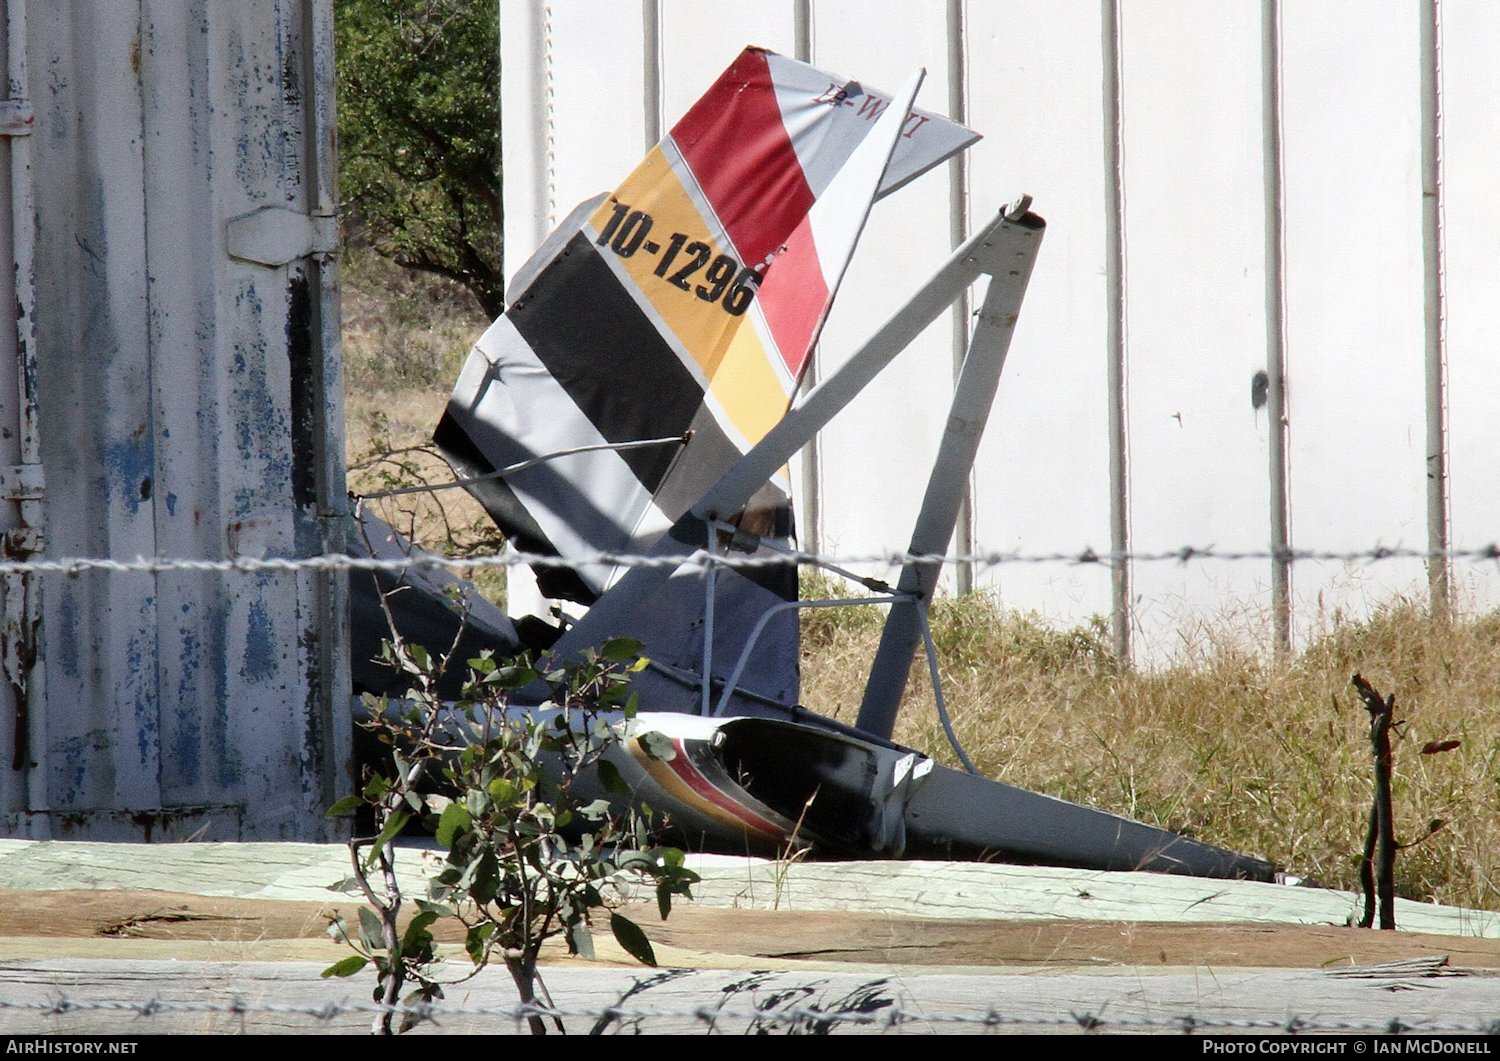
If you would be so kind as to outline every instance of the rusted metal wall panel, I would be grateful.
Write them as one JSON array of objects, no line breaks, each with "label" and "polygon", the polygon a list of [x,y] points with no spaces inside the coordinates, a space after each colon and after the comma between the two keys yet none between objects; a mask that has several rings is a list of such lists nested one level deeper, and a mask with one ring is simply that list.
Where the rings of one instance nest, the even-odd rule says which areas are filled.
[{"label": "rusted metal wall panel", "polygon": [[[143,153],[137,10],[133,4],[80,5],[59,2],[31,12],[32,63],[38,68],[36,155],[38,194],[37,303],[43,462],[56,484],[47,501],[49,544],[55,555],[144,557],[155,553],[150,497],[155,437],[150,417]],[[159,718],[155,709],[155,597],[149,577],[95,574],[47,581],[43,638],[48,680],[48,702],[31,708],[47,715],[48,745],[30,750],[46,780],[46,810],[158,806]]]},{"label": "rusted metal wall panel", "polygon": [[[43,457],[49,476],[49,554],[56,556],[165,557],[307,556],[338,545],[343,494],[333,221],[330,3],[320,0],[225,5],[206,0],[65,0],[33,14],[29,51],[45,82],[37,125],[38,325]],[[206,837],[319,837],[348,751],[341,587],[324,575],[220,575],[172,572],[52,578],[45,584],[44,644],[46,740],[29,750],[45,780],[26,808],[0,807],[34,832],[169,836],[207,829]]]},{"label": "rusted metal wall panel", "polygon": [[[4,98],[0,105],[0,252],[14,260],[13,299],[0,299],[0,462],[0,478],[6,483],[0,499],[0,543],[7,558],[25,559],[41,550],[43,480],[36,430],[34,336],[34,225],[31,204],[31,132],[34,124],[27,66],[25,0],[7,0],[0,24],[0,59],[4,64]],[[41,673],[35,666],[39,600],[36,579],[14,574],[0,579],[0,659],[4,679],[0,686],[0,750],[8,743],[10,754],[0,761],[0,813],[28,805],[30,776],[26,756],[31,734],[39,729],[37,716],[27,710],[30,697],[41,693]]]}]

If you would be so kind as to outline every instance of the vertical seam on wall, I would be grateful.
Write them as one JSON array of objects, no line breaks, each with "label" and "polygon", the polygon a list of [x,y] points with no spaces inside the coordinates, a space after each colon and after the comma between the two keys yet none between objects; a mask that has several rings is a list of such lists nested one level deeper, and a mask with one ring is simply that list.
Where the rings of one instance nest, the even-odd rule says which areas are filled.
[{"label": "vertical seam on wall", "polygon": [[1428,0],[1422,6],[1422,22],[1419,32],[1422,54],[1422,146],[1422,237],[1424,308],[1424,351],[1428,549],[1431,554],[1428,563],[1431,606],[1436,611],[1446,610],[1451,601],[1451,574],[1448,554],[1451,544],[1451,509],[1448,437],[1448,374],[1446,302],[1446,251],[1443,184],[1442,31],[1440,0]]},{"label": "vertical seam on wall", "polygon": [[1127,423],[1127,375],[1125,369],[1127,343],[1125,214],[1123,108],[1123,53],[1119,23],[1119,0],[1102,0],[1106,123],[1106,179],[1110,190],[1106,200],[1106,257],[1108,376],[1108,423],[1110,458],[1110,526],[1112,559],[1112,628],[1114,649],[1119,658],[1128,661],[1131,655],[1130,561],[1126,558],[1130,545],[1129,466]]},{"label": "vertical seam on wall", "polygon": [[[319,545],[324,552],[335,551],[344,544],[343,520],[348,517],[343,399],[341,307],[338,303],[340,266],[337,252],[313,254],[308,259],[312,321],[310,327],[317,347],[313,362],[319,389],[316,408],[316,466]],[[318,677],[308,682],[319,701],[314,715],[322,737],[322,754],[311,772],[323,788],[317,796],[322,803],[349,794],[356,779],[351,768],[353,730],[344,708],[352,692],[349,668],[348,581],[330,573],[312,581],[314,601],[324,614],[314,623],[319,635]],[[305,90],[303,95],[304,171],[312,169],[310,214],[326,216],[337,214],[337,156],[333,0],[306,0],[302,20]],[[341,831],[326,821],[324,837],[338,840]],[[329,416],[330,403],[337,403],[338,416]]]},{"label": "vertical seam on wall", "polygon": [[663,116],[662,66],[663,44],[661,29],[662,0],[643,0],[643,93],[644,129],[645,151],[650,152],[662,138]]},{"label": "vertical seam on wall", "polygon": [[[152,550],[161,550],[159,506],[165,491],[160,480],[159,432],[162,416],[158,377],[158,359],[164,356],[163,345],[154,324],[160,297],[158,286],[152,281],[153,244],[152,233],[153,202],[152,160],[155,153],[151,133],[148,73],[154,76],[154,58],[148,35],[150,23],[149,0],[136,0],[134,38],[134,85],[139,106],[139,126],[141,194],[139,221],[141,240],[141,266],[144,277],[142,307],[145,386],[145,436],[149,445],[148,475],[152,484],[151,499],[140,506],[148,513]],[[147,676],[147,687],[158,728],[151,738],[154,761],[140,764],[141,787],[151,787],[157,805],[165,804],[164,755],[161,720],[167,706],[161,692],[167,679],[162,649],[164,619],[156,603],[160,598],[161,573],[150,576],[151,619],[147,620],[143,613],[138,631],[145,636],[147,661],[141,668]],[[283,64],[279,50],[275,60],[278,71]],[[278,8],[276,21],[279,33],[281,12]]]},{"label": "vertical seam on wall", "polygon": [[[802,475],[803,505],[800,522],[804,529],[804,545],[811,552],[820,552],[823,536],[822,485],[823,481],[822,452],[819,433],[815,433],[803,449],[803,471]],[[793,10],[794,57],[801,62],[811,63],[813,52],[812,0],[796,0]],[[814,344],[800,390],[804,394],[816,386],[819,376],[818,345]]]},{"label": "vertical seam on wall", "polygon": [[542,8],[543,121],[543,130],[546,184],[546,230],[541,234],[544,239],[556,224],[556,126],[552,16],[551,4],[543,3]]},{"label": "vertical seam on wall", "polygon": [[1442,516],[1445,530],[1444,549],[1451,547],[1451,491],[1449,435],[1449,370],[1446,251],[1446,198],[1444,185],[1445,163],[1445,120],[1443,99],[1444,86],[1442,0],[1434,0],[1434,143],[1436,174],[1435,188],[1437,212],[1436,253],[1437,265],[1438,313],[1439,387],[1440,391],[1439,416],[1443,445],[1441,450]]},{"label": "vertical seam on wall", "polygon": [[[14,323],[17,358],[16,418],[21,465],[41,465],[39,425],[37,413],[34,274],[35,216],[31,174],[31,137],[11,137],[9,142],[10,202],[3,207],[11,212],[11,249],[14,268],[12,293],[16,319]],[[46,839],[47,829],[37,827],[31,813],[48,810],[46,771],[39,765],[46,742],[45,666],[32,665],[23,687],[16,689],[16,719],[14,756],[24,770],[22,785],[22,835]],[[28,64],[27,0],[5,0],[4,9],[7,30],[5,97],[31,101]],[[9,589],[26,594],[21,616],[34,638],[41,620],[40,583],[16,578]],[[18,502],[22,526],[34,526],[38,534],[45,533],[46,515],[44,499]]]},{"label": "vertical seam on wall", "polygon": [[[967,12],[965,0],[948,0],[946,16],[950,118],[961,125],[968,122]],[[949,162],[950,194],[950,244],[956,248],[968,237],[969,171],[967,152],[960,152]],[[970,288],[965,288],[954,303],[951,312],[952,377],[956,385],[968,347],[971,301]],[[976,522],[975,511],[975,470],[970,467],[961,499],[956,533],[958,553],[967,555],[974,552]],[[974,564],[962,561],[955,568],[956,591],[961,595],[973,590]]]},{"label": "vertical seam on wall", "polygon": [[1265,262],[1267,413],[1270,447],[1268,459],[1271,549],[1273,553],[1271,575],[1273,644],[1276,651],[1285,653],[1292,648],[1291,623],[1292,561],[1281,552],[1289,548],[1292,540],[1292,515],[1290,496],[1289,400],[1286,387],[1288,370],[1285,261],[1286,229],[1282,54],[1280,0],[1262,0],[1262,135],[1265,226]]},{"label": "vertical seam on wall", "polygon": [[[20,418],[20,449],[22,464],[41,464],[40,441],[35,406],[35,377],[26,371],[27,363],[34,367],[36,359],[34,277],[35,215],[31,181],[31,140],[27,137],[17,137],[10,140],[11,202],[5,207],[13,212],[12,247],[15,270],[13,281],[18,320],[16,340],[24,358],[18,368],[21,391],[18,395]],[[29,81],[26,0],[5,0],[8,34],[6,64],[6,96],[31,100]]]}]

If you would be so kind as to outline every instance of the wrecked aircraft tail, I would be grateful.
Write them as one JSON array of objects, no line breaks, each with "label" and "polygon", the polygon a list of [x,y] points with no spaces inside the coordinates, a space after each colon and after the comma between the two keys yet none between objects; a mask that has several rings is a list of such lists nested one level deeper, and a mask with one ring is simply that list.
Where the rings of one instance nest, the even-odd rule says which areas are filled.
[{"label": "wrecked aircraft tail", "polygon": [[[978,137],[962,127],[782,56],[747,48],[614,192],[576,209],[516,276],[510,309],[482,337],[470,357],[434,438],[461,476],[474,477],[541,454],[592,447],[515,475],[476,484],[471,490],[520,549],[567,560],[605,552],[644,552],[786,412],[873,199],[926,171]],[[589,604],[620,577],[618,568],[581,564],[538,571],[540,587],[548,595]],[[744,516],[756,533],[789,536],[786,482],[768,483]],[[878,129],[884,142],[860,153]]]},{"label": "wrecked aircraft tail", "polygon": [[[823,854],[992,858],[1060,865],[1270,878],[1274,867],[1154,827],[951,770],[889,740],[915,649],[925,643],[940,715],[949,734],[927,615],[948,545],[1045,226],[1024,197],[982,226],[858,351],[792,406],[815,342],[873,203],[967,145],[976,135],[947,119],[910,109],[921,75],[893,98],[754,47],[744,52],[616,191],[579,206],[515,277],[511,307],[483,336],[470,356],[434,437],[456,471],[518,548],[554,560],[536,571],[544,594],[590,606],[559,632],[553,651],[569,656],[626,636],[644,643],[649,665],[635,677],[643,714],[622,728],[650,726],[673,742],[675,757],[656,757],[629,741],[618,764],[640,798],[665,811],[700,844],[734,853],[782,847],[798,834]],[[811,713],[798,704],[798,605],[796,593],[796,563],[736,568],[734,555],[776,559],[791,546],[793,530],[785,463],[963,291],[987,278],[937,457],[897,586],[862,580],[891,611],[854,729]],[[600,557],[612,553],[650,554],[662,563],[625,568]]]}]

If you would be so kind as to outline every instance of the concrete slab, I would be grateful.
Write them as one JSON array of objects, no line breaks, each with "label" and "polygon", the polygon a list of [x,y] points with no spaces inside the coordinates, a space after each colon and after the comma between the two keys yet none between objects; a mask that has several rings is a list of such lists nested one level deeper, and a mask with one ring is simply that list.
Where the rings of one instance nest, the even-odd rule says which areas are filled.
[{"label": "concrete slab", "polygon": [[[954,862],[779,862],[760,859],[695,856],[689,862],[704,878],[694,891],[696,904],[705,907],[886,912],[951,919],[1212,922],[1342,925],[1359,910],[1360,898],[1348,892],[1241,881],[1218,881],[1161,875]],[[331,889],[351,874],[347,850],[340,845],[215,843],[163,845],[0,841],[0,889],[118,888],[174,891],[213,896],[318,901],[339,893]],[[1402,930],[1500,939],[1500,913],[1397,900],[1397,924]],[[398,851],[398,873],[410,894],[419,888],[429,852],[405,845]]]},{"label": "concrete slab", "polygon": [[[608,1023],[608,1030],[688,1033],[808,1030],[891,1032],[978,1031],[1123,1032],[1202,1030],[1262,1035],[1288,1031],[1385,1031],[1396,1025],[1412,1031],[1483,1031],[1500,1011],[1500,978],[1405,966],[1350,972],[1209,970],[1160,974],[1133,970],[1128,975],[924,974],[668,971],[573,967],[547,970],[547,985],[571,1032],[587,1031],[608,1007],[625,1011]],[[165,1032],[350,1033],[368,1028],[368,976],[355,982],[322,979],[320,964],[301,962],[140,961],[129,964],[74,959],[0,963],[0,1034],[148,1034]],[[493,969],[448,990],[440,1022],[421,1026],[412,1034],[517,1033],[513,988],[503,971]]]}]

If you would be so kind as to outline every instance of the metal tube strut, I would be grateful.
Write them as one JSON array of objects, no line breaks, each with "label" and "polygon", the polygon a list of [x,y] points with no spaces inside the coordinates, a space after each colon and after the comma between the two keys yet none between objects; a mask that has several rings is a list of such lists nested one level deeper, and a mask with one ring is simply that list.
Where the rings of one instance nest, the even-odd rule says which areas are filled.
[{"label": "metal tube strut", "polygon": [[[1033,217],[1034,226],[1021,229],[1003,268],[994,269],[954,393],[946,428],[907,551],[919,557],[942,555],[954,534],[969,477],[989,415],[1044,228],[1040,220]],[[889,740],[941,570],[937,560],[915,559],[905,564],[897,588],[912,600],[891,606],[855,726],[861,730]]]},{"label": "metal tube strut", "polygon": [[1039,235],[1045,222],[1028,212],[1030,197],[1023,198],[995,217],[953,253],[945,264],[869,339],[842,366],[813,389],[713,486],[691,511],[700,520],[728,517],[741,510],[753,496],[810,438],[844,408],[883,369],[980,276],[1002,274],[1014,266],[1016,248]]}]

